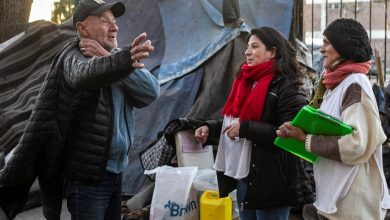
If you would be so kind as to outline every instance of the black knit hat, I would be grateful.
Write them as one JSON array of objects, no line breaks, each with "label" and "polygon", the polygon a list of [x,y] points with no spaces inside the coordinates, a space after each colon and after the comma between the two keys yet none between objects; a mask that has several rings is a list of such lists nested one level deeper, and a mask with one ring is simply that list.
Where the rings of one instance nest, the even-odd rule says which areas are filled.
[{"label": "black knit hat", "polygon": [[88,16],[93,15],[98,15],[103,13],[108,10],[111,10],[115,18],[119,17],[125,13],[125,7],[123,3],[119,2],[107,3],[102,0],[81,0],[78,5],[73,14],[73,26],[76,27],[77,22],[81,22],[85,20]]},{"label": "black knit hat", "polygon": [[330,23],[323,33],[335,49],[341,56],[343,58],[357,62],[362,62],[367,61],[371,59],[372,51],[367,33],[361,23],[353,19],[341,18]]}]

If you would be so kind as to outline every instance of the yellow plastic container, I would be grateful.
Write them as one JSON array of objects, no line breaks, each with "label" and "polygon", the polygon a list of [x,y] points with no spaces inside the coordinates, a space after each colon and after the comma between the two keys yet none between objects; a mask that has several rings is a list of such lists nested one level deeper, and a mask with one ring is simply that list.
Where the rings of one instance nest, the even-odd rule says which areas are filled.
[{"label": "yellow plastic container", "polygon": [[200,199],[200,220],[232,220],[232,201],[230,197],[219,198],[219,193],[215,191],[210,190],[206,190],[202,195]]}]

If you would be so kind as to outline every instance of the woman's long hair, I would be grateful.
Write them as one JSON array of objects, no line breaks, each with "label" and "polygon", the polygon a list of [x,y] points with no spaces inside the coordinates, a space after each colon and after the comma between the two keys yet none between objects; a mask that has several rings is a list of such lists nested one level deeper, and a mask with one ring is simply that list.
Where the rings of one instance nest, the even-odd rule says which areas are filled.
[{"label": "woman's long hair", "polygon": [[275,58],[276,62],[276,67],[278,72],[285,75],[288,78],[297,83],[301,83],[301,81],[303,74],[299,66],[297,58],[297,53],[293,46],[282,36],[282,34],[273,28],[265,26],[258,28],[252,29],[250,34],[247,40],[248,43],[250,36],[254,35],[258,37],[262,41],[265,46],[267,50],[271,50],[272,48],[276,48],[276,54]]}]

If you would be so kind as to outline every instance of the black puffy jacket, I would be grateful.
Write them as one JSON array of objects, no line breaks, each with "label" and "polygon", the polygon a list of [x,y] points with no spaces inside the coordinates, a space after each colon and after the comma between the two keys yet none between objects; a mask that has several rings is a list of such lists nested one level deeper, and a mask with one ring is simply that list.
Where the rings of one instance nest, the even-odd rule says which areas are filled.
[{"label": "black puffy jacket", "polygon": [[[10,218],[16,215],[23,207],[29,189],[35,178],[39,178],[43,199],[55,197],[50,201],[61,199],[62,193],[52,190],[62,190],[62,174],[65,174],[66,178],[89,184],[98,184],[106,171],[107,157],[111,141],[113,126],[113,108],[110,85],[116,82],[122,83],[128,93],[124,95],[127,103],[133,107],[142,107],[150,103],[157,98],[159,91],[158,81],[148,73],[143,76],[136,75],[130,57],[130,52],[124,49],[110,56],[102,57],[85,58],[81,53],[78,46],[80,40],[76,39],[66,45],[55,57],[37,98],[36,102],[29,120],[10,160],[0,172],[0,206],[4,208]],[[131,91],[125,87],[135,85],[136,80],[143,92]],[[142,93],[142,99],[136,98]]]},{"label": "black puffy jacket", "polygon": [[[159,94],[159,85],[157,79],[145,70],[135,70],[131,65],[130,52],[126,49],[107,57],[91,58],[85,58],[79,51],[78,47],[69,51],[64,58],[63,86],[68,87],[72,90],[77,91],[78,100],[77,106],[71,118],[64,118],[70,122],[70,127],[68,135],[66,139],[65,154],[65,176],[69,179],[93,184],[98,183],[100,179],[104,177],[106,170],[108,155],[113,132],[114,112],[111,89],[110,85],[114,83],[122,89],[126,114],[132,118],[134,107],[139,108],[145,107],[156,99]],[[129,132],[133,141],[134,129],[134,123],[129,122]]]},{"label": "black puffy jacket", "polygon": [[[55,58],[39,93],[32,113],[23,134],[9,163],[0,172],[0,185],[20,184],[34,180],[36,176],[51,178],[64,170],[63,162],[65,161],[65,169],[67,176],[71,179],[87,182],[98,182],[105,170],[108,148],[110,146],[113,122],[113,108],[111,100],[111,94],[109,85],[126,77],[134,70],[132,66],[129,51],[122,51],[108,57],[92,58],[85,58],[79,50],[78,39],[66,45]],[[69,171],[74,168],[77,171]],[[82,175],[88,172],[88,175]]]}]

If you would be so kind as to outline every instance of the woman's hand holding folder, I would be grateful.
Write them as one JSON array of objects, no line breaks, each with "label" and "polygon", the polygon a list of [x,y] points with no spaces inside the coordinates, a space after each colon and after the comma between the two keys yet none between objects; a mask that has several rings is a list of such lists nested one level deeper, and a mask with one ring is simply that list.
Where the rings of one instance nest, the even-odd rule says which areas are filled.
[{"label": "woman's hand holding folder", "polygon": [[286,122],[281,125],[276,132],[277,136],[279,137],[286,138],[288,137],[296,139],[303,142],[306,140],[306,134],[299,128],[290,124],[292,123],[289,121],[290,122]]}]

